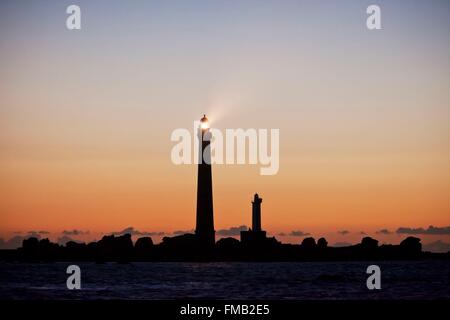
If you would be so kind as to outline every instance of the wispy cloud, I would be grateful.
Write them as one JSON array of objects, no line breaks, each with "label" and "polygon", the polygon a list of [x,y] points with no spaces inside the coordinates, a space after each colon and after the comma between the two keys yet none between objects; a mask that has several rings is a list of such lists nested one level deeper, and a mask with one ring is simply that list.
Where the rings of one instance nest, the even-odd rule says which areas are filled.
[{"label": "wispy cloud", "polygon": [[440,240],[439,240],[423,245],[423,249],[424,251],[437,252],[450,252],[450,243],[447,243]]},{"label": "wispy cloud", "polygon": [[48,231],[41,230],[39,231],[29,231],[26,233],[30,234],[37,235],[35,234],[46,235],[51,233]]},{"label": "wispy cloud", "polygon": [[190,230],[176,230],[172,233],[175,235],[190,234],[196,232],[192,229]]},{"label": "wispy cloud", "polygon": [[338,242],[334,244],[333,243],[333,247],[347,247],[352,245],[351,243],[345,242]]},{"label": "wispy cloud", "polygon": [[294,230],[289,233],[289,236],[301,237],[305,236],[309,236],[312,235],[308,232],[304,232],[300,230]]},{"label": "wispy cloud", "polygon": [[396,230],[396,233],[401,234],[412,234],[416,235],[420,234],[427,235],[450,235],[450,226],[442,227],[435,227],[431,225],[426,229],[422,228],[415,228],[401,227]]},{"label": "wispy cloud", "polygon": [[348,230],[341,230],[337,232],[342,235],[346,235],[350,233]]},{"label": "wispy cloud", "polygon": [[36,233],[35,234],[31,233],[32,234],[24,235],[26,236],[17,235],[13,237],[8,240],[5,240],[0,238],[0,249],[15,249],[21,247],[22,245],[23,240],[28,239],[26,238],[34,237],[38,239],[42,239],[40,235]]},{"label": "wispy cloud", "polygon": [[129,234],[139,236],[161,236],[165,234],[164,232],[157,232],[139,231],[137,230],[133,227],[129,227],[122,230],[123,231],[113,232],[110,234],[114,235],[120,235]]},{"label": "wispy cloud", "polygon": [[235,227],[231,227],[227,229],[221,229],[217,231],[217,234],[221,236],[236,236],[240,235],[240,232],[243,231],[247,231],[248,229],[249,228],[245,225],[240,225],[242,226]]},{"label": "wispy cloud", "polygon": [[66,245],[68,241],[69,242],[71,241],[80,243],[80,242],[66,235],[62,235],[64,236],[58,238],[57,241],[57,243],[61,245]]},{"label": "wispy cloud", "polygon": [[62,233],[64,235],[70,235],[74,236],[81,235],[85,235],[90,233],[89,230],[86,230],[86,231],[75,229],[71,229],[73,230],[63,230]]},{"label": "wispy cloud", "polygon": [[383,229],[376,231],[376,234],[388,235],[393,233],[387,229]]}]

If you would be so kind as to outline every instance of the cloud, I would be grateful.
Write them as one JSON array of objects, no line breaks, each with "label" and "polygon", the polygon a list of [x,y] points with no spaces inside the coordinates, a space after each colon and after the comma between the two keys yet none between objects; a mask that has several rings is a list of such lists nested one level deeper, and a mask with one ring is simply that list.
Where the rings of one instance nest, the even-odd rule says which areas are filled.
[{"label": "cloud", "polygon": [[338,233],[344,236],[350,233],[348,230],[342,230],[338,231]]},{"label": "cloud", "polygon": [[283,232],[281,232],[276,235],[281,236],[283,237],[287,235]]},{"label": "cloud", "polygon": [[367,233],[363,231],[361,231],[360,234],[363,235],[367,235]]},{"label": "cloud", "polygon": [[376,231],[376,234],[379,234],[388,235],[393,233],[387,229],[383,229]]},{"label": "cloud", "polygon": [[231,227],[228,229],[221,229],[217,231],[217,234],[220,236],[236,236],[240,235],[240,232],[243,231],[247,231],[248,229],[249,228],[245,225],[242,225],[238,227]]},{"label": "cloud", "polygon": [[301,237],[305,236],[309,236],[311,235],[310,233],[306,233],[300,230],[294,230],[289,233],[289,236]]},{"label": "cloud", "polygon": [[0,249],[15,249],[21,247],[22,245],[23,240],[27,239],[34,236],[35,237],[38,239],[39,239],[42,237],[38,234],[33,234],[29,235],[23,236],[18,235],[13,237],[8,240],[0,239]]},{"label": "cloud", "polygon": [[41,235],[45,235],[49,234],[48,232],[44,231],[30,231],[25,234],[27,235],[21,236],[24,240],[25,239],[33,237],[39,239],[41,239]]},{"label": "cloud", "polygon": [[450,243],[447,243],[440,240],[439,240],[426,244],[423,245],[423,251],[438,252],[442,253],[449,252],[450,250]]},{"label": "cloud", "polygon": [[65,236],[60,237],[57,239],[57,243],[61,245],[66,245],[68,241],[69,242],[71,241],[75,242],[80,243],[80,241],[75,240],[68,236],[64,235]]},{"label": "cloud", "polygon": [[28,234],[37,235],[35,234],[46,235],[51,233],[47,231],[28,231]]},{"label": "cloud", "polygon": [[194,233],[196,232],[192,229],[190,230],[177,230],[173,232],[174,235],[178,235],[187,234]]},{"label": "cloud", "polygon": [[82,241],[76,240],[68,236],[64,235],[63,236],[58,238],[57,241],[58,244],[62,245],[66,245],[68,241],[69,242],[72,241],[78,243],[82,243]]},{"label": "cloud", "polygon": [[76,229],[72,229],[74,230],[63,230],[62,233],[64,235],[70,235],[75,236],[88,234],[90,233],[89,230],[85,231],[80,230]]},{"label": "cloud", "polygon": [[161,236],[165,234],[164,232],[155,232],[139,231],[135,229],[133,228],[135,227],[129,227],[124,229],[121,231],[117,232],[113,232],[110,234],[115,235],[120,235],[129,234],[137,236]]},{"label": "cloud", "polygon": [[431,225],[426,229],[422,228],[413,228],[401,227],[397,229],[396,233],[401,234],[407,234],[416,235],[420,234],[427,235],[450,235],[450,226],[444,227],[435,227]]},{"label": "cloud", "polygon": [[345,247],[352,246],[352,244],[347,242],[338,242],[334,244],[333,247]]}]

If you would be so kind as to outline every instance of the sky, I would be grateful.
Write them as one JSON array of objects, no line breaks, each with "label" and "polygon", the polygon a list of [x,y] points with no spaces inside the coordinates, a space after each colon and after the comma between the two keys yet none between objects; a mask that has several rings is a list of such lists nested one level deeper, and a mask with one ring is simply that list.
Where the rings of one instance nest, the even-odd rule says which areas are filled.
[{"label": "sky", "polygon": [[[171,133],[178,128],[192,129],[193,122],[206,113],[214,128],[280,129],[280,170],[275,176],[260,176],[259,165],[218,165],[213,167],[215,228],[228,235],[227,229],[251,224],[251,199],[256,191],[262,198],[262,227],[281,241],[299,243],[307,233],[317,238],[325,236],[330,243],[356,243],[365,235],[373,236],[383,243],[397,243],[408,235],[395,232],[399,228],[450,227],[450,3],[446,1],[360,1],[220,1],[12,1],[0,1],[0,237],[4,240],[35,234],[57,240],[65,235],[82,241],[99,240],[102,235],[132,227],[136,234],[150,234],[157,240],[176,231],[190,231],[195,227],[196,165],[174,165],[170,158],[172,146]],[[366,26],[366,7],[374,2],[381,7],[382,30],[368,30]],[[75,3],[81,7],[81,30],[67,30],[66,7]],[[446,228],[440,234],[418,234],[425,244],[439,240],[450,243],[450,234]]]}]

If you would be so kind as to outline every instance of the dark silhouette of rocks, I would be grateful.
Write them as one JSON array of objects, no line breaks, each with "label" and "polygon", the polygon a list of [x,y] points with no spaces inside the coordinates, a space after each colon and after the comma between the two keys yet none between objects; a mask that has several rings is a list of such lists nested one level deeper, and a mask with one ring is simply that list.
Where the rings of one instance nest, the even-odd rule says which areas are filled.
[{"label": "dark silhouette of rocks", "polygon": [[364,251],[368,252],[369,251],[373,251],[377,249],[378,247],[378,240],[376,240],[370,237],[364,237],[361,242],[361,247]]},{"label": "dark silhouette of rocks", "polygon": [[114,235],[104,236],[101,240],[97,242],[96,251],[96,261],[101,262],[114,260],[112,261],[126,262],[130,260],[133,255],[133,250],[134,248],[130,233],[121,236],[115,237]]},{"label": "dark silhouette of rocks", "polygon": [[314,238],[312,237],[306,237],[308,238],[304,238],[301,244],[301,247],[306,250],[310,250],[310,251],[315,249],[316,247],[316,243]]},{"label": "dark silhouette of rocks", "polygon": [[22,252],[22,254],[30,260],[34,260],[53,261],[56,256],[60,253],[60,247],[58,244],[50,242],[47,238],[40,240],[34,237],[32,237],[27,239],[23,240],[22,248],[18,249]]},{"label": "dark silhouette of rocks", "polygon": [[150,251],[153,247],[153,242],[151,238],[152,237],[142,237],[137,240],[135,244],[135,248],[136,252],[141,252]]},{"label": "dark silhouette of rocks", "polygon": [[367,236],[358,244],[345,247],[329,247],[325,238],[321,238],[316,242],[314,238],[310,237],[305,238],[301,244],[283,244],[274,238],[266,238],[261,242],[256,243],[252,242],[248,243],[242,242],[234,238],[223,238],[218,240],[214,247],[207,251],[199,238],[194,234],[185,234],[172,237],[164,237],[161,243],[155,245],[150,237],[144,237],[137,239],[134,246],[130,234],[120,236],[106,235],[99,241],[86,244],[70,241],[64,246],[51,242],[47,239],[28,238],[23,241],[22,247],[16,250],[0,250],[0,260],[7,261],[45,262],[52,261],[91,261],[100,262],[115,261],[121,263],[135,261],[317,261],[402,260],[439,259],[450,259],[450,253],[438,253],[422,252],[421,239],[414,237],[405,238],[399,245],[392,245],[386,244],[379,246],[378,241]]},{"label": "dark silhouette of rocks", "polygon": [[414,255],[419,253],[422,251],[422,247],[421,240],[418,238],[410,236],[411,237],[408,237],[402,241],[401,240],[400,246],[402,253]]},{"label": "dark silhouette of rocks", "polygon": [[236,239],[231,237],[226,237],[228,238],[222,238],[217,241],[216,246],[216,257],[221,259],[217,259],[219,260],[225,260],[223,261],[231,260],[234,258],[238,258],[240,261],[242,258],[242,247],[240,241]]},{"label": "dark silhouette of rocks", "polygon": [[317,243],[318,248],[322,250],[326,249],[328,245],[328,243],[325,238],[322,237],[321,239],[320,237]]},{"label": "dark silhouette of rocks", "polygon": [[208,241],[207,246],[203,245],[201,239],[194,234],[185,234],[172,237],[163,237],[161,244],[158,245],[158,258],[169,261],[184,260],[195,260],[210,259],[210,254],[207,249],[211,250],[210,246]]}]

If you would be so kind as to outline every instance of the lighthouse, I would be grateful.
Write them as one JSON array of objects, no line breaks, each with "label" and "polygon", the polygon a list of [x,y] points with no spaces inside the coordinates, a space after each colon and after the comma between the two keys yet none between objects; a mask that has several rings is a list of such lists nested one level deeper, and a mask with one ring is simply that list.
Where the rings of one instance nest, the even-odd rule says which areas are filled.
[{"label": "lighthouse", "polygon": [[[262,197],[261,199],[257,193],[254,196],[252,203],[252,228],[246,231],[241,231],[241,242],[243,245],[255,247],[262,246],[266,243],[267,244],[267,240],[266,231],[263,231],[261,227],[261,209]],[[272,243],[275,239],[269,239]]]},{"label": "lighthouse", "polygon": [[252,230],[255,232],[260,232],[262,231],[261,226],[261,204],[262,200],[257,193],[254,195],[254,199],[252,202]]},{"label": "lighthouse", "polygon": [[196,226],[195,233],[201,244],[207,247],[213,247],[215,243],[215,235],[213,213],[212,174],[210,144],[211,136],[208,119],[205,114],[200,121],[200,125],[198,129],[199,149],[198,175],[197,186],[197,197],[196,220]]}]

